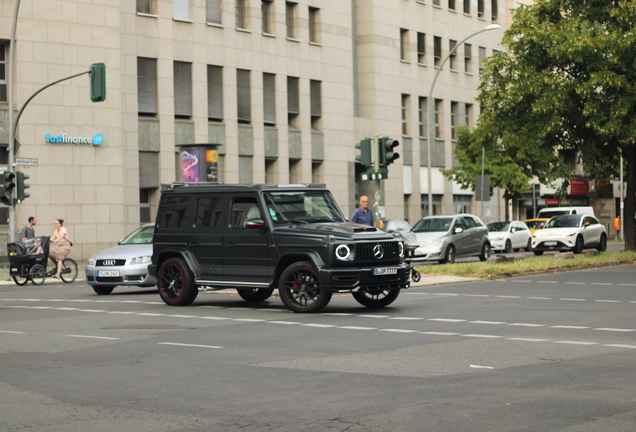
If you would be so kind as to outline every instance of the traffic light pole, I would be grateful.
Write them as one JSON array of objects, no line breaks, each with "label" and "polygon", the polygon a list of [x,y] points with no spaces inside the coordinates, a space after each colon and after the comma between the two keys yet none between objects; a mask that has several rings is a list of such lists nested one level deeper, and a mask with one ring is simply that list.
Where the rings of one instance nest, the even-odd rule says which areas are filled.
[{"label": "traffic light pole", "polygon": [[[375,201],[373,205],[374,222],[376,226],[379,230],[381,218],[380,213],[381,191],[381,180],[379,175],[375,175]],[[374,169],[375,173],[379,173],[380,169],[380,152],[379,137],[376,132],[372,141],[372,150]]]}]

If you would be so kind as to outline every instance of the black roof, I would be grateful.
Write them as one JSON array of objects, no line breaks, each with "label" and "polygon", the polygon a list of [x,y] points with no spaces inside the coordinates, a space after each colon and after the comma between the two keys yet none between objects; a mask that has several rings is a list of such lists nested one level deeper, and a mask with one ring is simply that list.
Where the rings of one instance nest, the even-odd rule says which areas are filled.
[{"label": "black roof", "polygon": [[189,183],[182,183],[177,182],[170,184],[162,184],[162,192],[189,191],[203,191],[226,192],[235,192],[261,190],[275,191],[278,190],[295,190],[326,189],[325,184],[312,183],[306,184],[256,184],[252,185],[232,184],[225,184],[205,182]]}]

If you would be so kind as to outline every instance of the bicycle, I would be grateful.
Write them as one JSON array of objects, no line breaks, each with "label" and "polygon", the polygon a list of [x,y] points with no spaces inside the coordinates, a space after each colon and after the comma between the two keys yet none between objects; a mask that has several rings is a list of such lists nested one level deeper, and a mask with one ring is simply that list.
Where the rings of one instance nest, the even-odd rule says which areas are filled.
[{"label": "bicycle", "polygon": [[[10,265],[10,274],[15,283],[21,286],[31,281],[33,285],[42,285],[47,277],[52,277],[56,272],[56,267],[49,271],[46,269],[48,261],[49,242],[49,237],[45,236],[35,238],[8,244],[7,246]],[[62,262],[62,270],[59,278],[66,283],[70,283],[74,282],[78,274],[78,266],[76,261],[71,258],[65,258]]]}]

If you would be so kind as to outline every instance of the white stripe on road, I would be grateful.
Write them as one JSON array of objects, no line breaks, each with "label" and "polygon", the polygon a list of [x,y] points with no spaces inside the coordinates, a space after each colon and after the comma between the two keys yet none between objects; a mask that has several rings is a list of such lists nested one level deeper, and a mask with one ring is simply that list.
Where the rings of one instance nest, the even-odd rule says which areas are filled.
[{"label": "white stripe on road", "polygon": [[84,338],[98,339],[111,340],[119,340],[119,338],[107,337],[94,336],[84,335],[66,335],[67,337]]},{"label": "white stripe on road", "polygon": [[160,342],[157,344],[164,345],[180,346],[189,347],[207,348],[214,349],[221,349],[224,347],[218,346],[201,345],[195,344],[174,343],[164,342]]},{"label": "white stripe on road", "polygon": [[632,332],[636,330],[632,329],[628,329],[610,328],[594,328],[594,330],[600,331],[604,331],[623,332]]}]

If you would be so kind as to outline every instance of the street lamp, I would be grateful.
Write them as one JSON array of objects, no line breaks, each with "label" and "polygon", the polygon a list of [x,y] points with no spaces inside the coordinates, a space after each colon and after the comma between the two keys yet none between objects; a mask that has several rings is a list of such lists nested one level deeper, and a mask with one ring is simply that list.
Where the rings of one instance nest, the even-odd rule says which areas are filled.
[{"label": "street lamp", "polygon": [[432,202],[432,179],[431,156],[431,148],[434,138],[434,122],[433,101],[432,97],[434,88],[439,75],[448,59],[450,58],[457,49],[460,46],[467,40],[472,37],[483,32],[501,28],[500,24],[492,24],[468,36],[459,42],[446,56],[436,72],[434,79],[431,85],[427,101],[428,109],[427,142],[427,148],[428,188],[428,215],[432,216],[433,207]]}]

